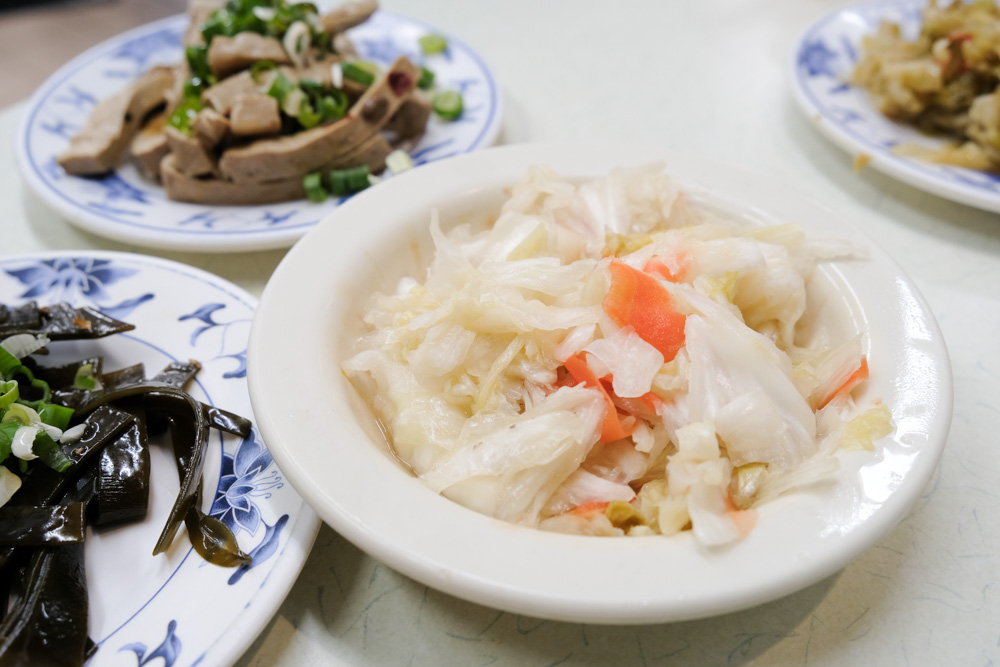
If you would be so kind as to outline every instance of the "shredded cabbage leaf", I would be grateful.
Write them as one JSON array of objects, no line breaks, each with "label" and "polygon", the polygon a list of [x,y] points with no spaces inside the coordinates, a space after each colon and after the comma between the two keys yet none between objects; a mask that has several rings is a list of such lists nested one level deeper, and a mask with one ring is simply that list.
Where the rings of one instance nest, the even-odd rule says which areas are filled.
[{"label": "shredded cabbage leaf", "polygon": [[842,240],[810,238],[795,224],[767,227],[715,215],[691,203],[663,165],[620,168],[589,182],[571,183],[545,166],[533,167],[513,189],[492,225],[444,227],[435,212],[429,226],[436,253],[424,276],[402,278],[393,294],[374,294],[363,317],[367,330],[342,368],[385,426],[393,450],[430,489],[491,517],[548,530],[590,535],[671,535],[688,529],[705,546],[725,545],[740,539],[753,523],[754,507],[791,490],[821,480],[836,472],[838,448],[871,449],[893,428],[886,406],[864,410],[854,403],[868,370],[861,336],[818,347],[801,346],[795,335],[809,308],[807,284],[821,262],[864,256],[864,251]]}]

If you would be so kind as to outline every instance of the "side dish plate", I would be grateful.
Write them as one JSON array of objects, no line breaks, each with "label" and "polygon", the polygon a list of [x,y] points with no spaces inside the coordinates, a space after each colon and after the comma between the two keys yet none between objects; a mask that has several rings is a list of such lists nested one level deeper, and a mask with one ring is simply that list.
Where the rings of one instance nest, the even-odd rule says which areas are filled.
[{"label": "side dish plate", "polygon": [[[99,44],[70,61],[46,80],[29,101],[17,137],[17,153],[22,173],[31,189],[49,206],[82,229],[113,239],[152,248],[206,252],[250,251],[290,246],[344,200],[334,197],[319,205],[305,200],[258,206],[208,206],[168,200],[162,186],[141,176],[133,165],[127,164],[102,178],[84,178],[67,175],[55,161],[98,103],[119,90],[154,65],[179,63],[184,59],[180,41],[189,20],[183,15],[150,23]],[[424,134],[410,152],[417,165],[489,146],[496,141],[501,127],[502,99],[495,77],[479,55],[454,37],[448,36],[448,49],[439,55],[423,56],[417,41],[423,34],[440,32],[415,20],[380,10],[371,19],[348,32],[362,59],[386,66],[401,54],[434,70],[438,87],[463,92],[465,112],[452,123],[432,117]]]},{"label": "side dish plate", "polygon": [[[254,561],[249,568],[223,568],[207,564],[192,549],[182,529],[168,553],[152,557],[152,550],[179,488],[176,467],[168,447],[153,447],[150,509],[144,522],[89,533],[85,552],[90,603],[90,632],[99,649],[87,665],[122,665],[132,652],[140,665],[158,655],[171,664],[230,665],[244,652],[276,612],[302,567],[320,526],[317,516],[288,483],[255,428],[248,439],[213,432],[209,441],[204,478],[205,511],[227,524]],[[98,354],[105,355],[104,369],[111,370],[142,362],[149,377],[174,360],[197,359],[203,366],[190,390],[196,399],[251,418],[245,375],[246,343],[256,300],[235,285],[203,271],[167,260],[125,253],[72,251],[0,258],[0,301],[13,305],[33,300],[43,304],[65,301],[78,305],[91,305],[136,326],[133,331],[107,339],[52,344],[53,363]]]},{"label": "side dish plate", "polygon": [[796,43],[791,63],[791,84],[796,102],[808,119],[832,142],[852,155],[868,160],[871,167],[914,187],[954,201],[990,211],[1000,212],[1000,179],[997,175],[953,166],[934,164],[896,154],[893,150],[898,145],[940,146],[944,140],[927,136],[914,128],[889,120],[873,106],[867,91],[848,82],[859,56],[862,38],[874,32],[881,20],[899,24],[904,35],[914,37],[919,34],[922,10],[927,4],[921,0],[882,0],[839,9],[810,26]]}]

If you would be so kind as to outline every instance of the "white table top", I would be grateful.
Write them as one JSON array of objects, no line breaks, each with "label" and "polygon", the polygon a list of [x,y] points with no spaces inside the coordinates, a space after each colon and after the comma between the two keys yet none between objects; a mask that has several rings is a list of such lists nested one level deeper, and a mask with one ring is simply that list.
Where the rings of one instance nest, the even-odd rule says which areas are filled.
[{"label": "white table top", "polygon": [[[492,65],[505,95],[504,142],[602,140],[659,146],[669,167],[671,152],[695,153],[769,175],[825,201],[887,249],[919,286],[939,321],[950,350],[955,382],[955,410],[948,445],[937,473],[915,510],[880,542],[838,574],[777,602],[717,618],[669,625],[614,627],[559,623],[506,614],[439,594],[386,568],[324,526],[302,574],[274,619],[240,662],[249,665],[459,665],[850,664],[995,664],[1000,660],[1000,457],[994,452],[1000,427],[1000,216],[948,202],[867,170],[856,173],[848,156],[827,142],[793,106],[786,74],[790,50],[800,30],[841,3],[816,0],[705,0],[695,3],[636,0],[626,4],[590,0],[508,1],[486,5],[455,0],[384,0],[383,7],[421,19],[463,39]],[[134,248],[82,232],[52,213],[24,187],[10,149],[0,157],[0,219],[4,232],[0,255],[47,249],[86,248],[126,250],[168,257],[214,272],[258,295],[284,251],[212,256]],[[22,104],[0,111],[0,143],[11,148]]]}]

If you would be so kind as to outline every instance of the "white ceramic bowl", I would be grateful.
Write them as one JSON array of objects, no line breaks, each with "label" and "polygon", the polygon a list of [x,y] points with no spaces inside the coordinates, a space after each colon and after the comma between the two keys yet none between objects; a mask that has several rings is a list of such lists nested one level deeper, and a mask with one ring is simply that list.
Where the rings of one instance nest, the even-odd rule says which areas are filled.
[{"label": "white ceramic bowl", "polygon": [[[330,215],[289,252],[265,288],[252,328],[248,353],[250,395],[259,426],[286,478],[333,528],[369,554],[416,580],[459,597],[504,610],[560,620],[605,623],[641,623],[692,619],[752,606],[795,591],[837,571],[879,539],[907,514],[929,479],[944,446],[951,413],[952,387],[946,349],[934,319],[912,283],[884,253],[822,205],[756,176],[695,160],[674,160],[650,149],[609,146],[518,145],[492,149],[421,167],[357,197]],[[665,538],[601,538],[555,534],[509,524],[478,514],[432,492],[390,457],[368,411],[339,370],[359,326],[364,299],[375,290],[391,290],[403,274],[419,276],[430,257],[428,225],[431,208],[438,207],[446,224],[500,203],[503,189],[520,179],[531,164],[549,164],[566,177],[600,176],[616,166],[663,160],[697,203],[767,224],[794,220],[813,232],[852,238],[870,248],[871,259],[826,265],[815,288],[827,295],[816,322],[839,333],[862,332],[872,374],[861,400],[881,399],[892,409],[897,431],[878,443],[878,452],[844,452],[836,482],[785,496],[760,508],[758,524],[748,538],[725,549],[704,549],[688,533]]]}]

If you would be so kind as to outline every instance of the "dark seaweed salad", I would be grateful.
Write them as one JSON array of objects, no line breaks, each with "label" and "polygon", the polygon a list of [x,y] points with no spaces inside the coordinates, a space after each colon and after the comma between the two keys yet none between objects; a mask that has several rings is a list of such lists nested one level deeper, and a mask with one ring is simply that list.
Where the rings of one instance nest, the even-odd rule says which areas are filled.
[{"label": "dark seaweed salad", "polygon": [[0,667],[16,665],[82,665],[97,647],[88,636],[88,599],[84,561],[84,542],[88,525],[100,527],[140,521],[146,517],[149,498],[151,436],[169,435],[181,488],[156,544],[151,546],[154,556],[168,549],[183,521],[195,550],[210,563],[229,567],[250,563],[226,525],[201,511],[203,453],[211,427],[247,438],[252,424],[247,419],[199,402],[184,390],[200,369],[198,362],[174,363],[147,380],[142,364],[105,373],[100,355],[52,367],[41,362],[50,344],[63,340],[99,338],[135,328],[93,309],[60,304],[43,307],[30,303],[16,308],[0,304]]}]

